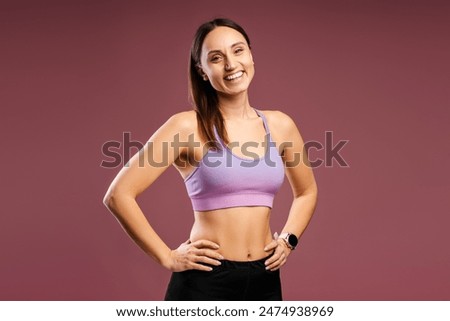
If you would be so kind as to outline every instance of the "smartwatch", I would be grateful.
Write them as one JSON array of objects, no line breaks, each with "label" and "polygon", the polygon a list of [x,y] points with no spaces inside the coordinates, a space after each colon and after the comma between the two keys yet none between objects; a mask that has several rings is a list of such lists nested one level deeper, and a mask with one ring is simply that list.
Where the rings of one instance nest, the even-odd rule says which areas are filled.
[{"label": "smartwatch", "polygon": [[288,233],[281,233],[278,238],[283,240],[290,249],[293,250],[295,249],[298,243],[298,239],[294,234]]}]

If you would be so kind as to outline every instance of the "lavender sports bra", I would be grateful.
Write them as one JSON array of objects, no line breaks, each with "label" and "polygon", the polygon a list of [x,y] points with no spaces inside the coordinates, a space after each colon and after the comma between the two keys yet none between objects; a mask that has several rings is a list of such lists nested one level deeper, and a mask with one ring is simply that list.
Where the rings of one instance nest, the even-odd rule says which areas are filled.
[{"label": "lavender sports bra", "polygon": [[[223,142],[214,128],[216,138],[220,143],[222,148],[218,150],[209,150],[204,156],[195,169],[185,179],[186,188],[195,211],[204,211],[241,206],[266,206],[272,208],[274,196],[282,185],[284,178],[284,165],[276,147],[272,140],[265,116],[259,111],[255,109],[258,115],[262,118],[266,133],[266,151],[264,156],[260,158],[255,154],[251,157],[243,158],[235,155]],[[245,146],[237,146],[240,148]]]}]

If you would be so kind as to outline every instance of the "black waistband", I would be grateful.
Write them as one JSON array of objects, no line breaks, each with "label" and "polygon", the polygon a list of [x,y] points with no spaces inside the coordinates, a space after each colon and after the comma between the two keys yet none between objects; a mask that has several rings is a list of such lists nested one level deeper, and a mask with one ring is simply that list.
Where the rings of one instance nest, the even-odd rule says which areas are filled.
[{"label": "black waistband", "polygon": [[[265,269],[265,261],[273,255],[273,252],[269,255],[261,259],[250,261],[240,261],[224,260],[220,260],[222,269],[223,268],[237,268],[235,269],[243,268],[260,267],[264,267]],[[215,266],[212,268],[216,268]]]}]

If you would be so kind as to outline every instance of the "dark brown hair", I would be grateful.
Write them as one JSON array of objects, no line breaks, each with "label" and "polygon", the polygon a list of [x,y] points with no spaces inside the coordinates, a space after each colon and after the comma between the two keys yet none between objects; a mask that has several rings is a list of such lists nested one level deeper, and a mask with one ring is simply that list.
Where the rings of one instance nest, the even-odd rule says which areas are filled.
[{"label": "dark brown hair", "polygon": [[189,71],[189,94],[194,104],[194,108],[196,112],[200,136],[207,142],[208,146],[218,149],[220,145],[215,138],[213,126],[215,126],[220,137],[226,144],[230,143],[226,132],[222,115],[218,107],[218,97],[216,92],[209,81],[204,81],[198,70],[200,64],[201,52],[204,40],[209,33],[216,28],[222,26],[231,28],[237,31],[243,35],[250,49],[250,41],[248,36],[243,28],[232,20],[224,18],[218,18],[203,24],[198,28],[192,43],[190,52]]}]

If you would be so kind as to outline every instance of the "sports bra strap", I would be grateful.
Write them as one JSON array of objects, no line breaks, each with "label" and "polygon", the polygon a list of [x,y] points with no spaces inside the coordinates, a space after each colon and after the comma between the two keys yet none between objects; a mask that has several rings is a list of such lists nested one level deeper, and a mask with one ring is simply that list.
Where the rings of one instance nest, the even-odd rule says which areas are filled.
[{"label": "sports bra strap", "polygon": [[262,118],[264,126],[266,133],[266,134],[270,134],[270,132],[267,122],[267,120],[263,113],[258,110],[254,108],[254,109],[258,115]]}]

